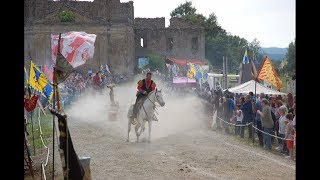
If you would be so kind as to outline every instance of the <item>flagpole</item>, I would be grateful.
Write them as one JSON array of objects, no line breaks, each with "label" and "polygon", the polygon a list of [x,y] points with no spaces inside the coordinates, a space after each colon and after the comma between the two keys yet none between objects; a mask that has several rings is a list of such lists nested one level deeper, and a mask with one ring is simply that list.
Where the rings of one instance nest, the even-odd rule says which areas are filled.
[{"label": "flagpole", "polygon": [[[69,179],[68,170],[69,169],[68,164],[69,156],[68,158],[68,133],[66,132],[67,145],[66,147],[67,153],[62,150],[60,153],[60,156],[62,164],[63,173],[64,179]],[[60,112],[60,100],[58,88],[58,79],[57,74],[56,67],[54,67],[53,81],[55,85],[55,92],[54,90],[57,100],[57,107],[58,111],[55,112],[61,113]],[[60,48],[61,33],[59,34],[58,45],[58,54],[60,54],[61,53]],[[67,128],[67,124],[65,124],[66,131],[68,131]],[[60,136],[61,136],[61,132],[60,132]],[[66,154],[67,156],[65,156],[65,152]],[[59,132],[60,130],[60,128],[59,127]],[[57,65],[57,62],[56,63]],[[54,109],[55,111],[55,108]],[[59,148],[60,150],[60,147]]]},{"label": "flagpole", "polygon": [[[255,79],[255,99],[257,97],[256,94],[256,89],[257,81],[257,77],[253,78]],[[255,55],[253,50],[253,59],[252,64],[254,65]],[[255,75],[255,72],[252,73]],[[254,71],[256,71],[255,69]],[[254,68],[255,68],[256,67],[254,67]]]},{"label": "flagpole", "polygon": [[256,91],[257,79],[255,77],[255,98],[256,96]]},{"label": "flagpole", "polygon": [[[55,112],[55,105],[56,89],[56,69],[57,68],[53,67],[53,99],[52,99],[53,109]],[[55,137],[54,139],[55,135],[55,115],[53,114],[52,113],[53,117],[53,149],[52,147],[53,151],[52,149],[53,153],[53,163],[52,178],[54,180],[54,153]]]},{"label": "flagpole", "polygon": [[[36,155],[35,145],[34,138],[34,132],[33,121],[33,117],[32,119],[33,115],[33,111],[31,111],[31,120],[32,130],[33,138],[32,136],[33,142],[34,156]],[[29,99],[30,99],[30,98],[29,97]]]},{"label": "flagpole", "polygon": [[[34,134],[33,121],[33,117],[32,119],[33,115],[33,111],[30,112],[31,118],[30,116],[32,128],[32,136],[33,142],[34,156],[36,155],[35,145],[34,138]],[[28,84],[27,83],[28,93],[29,98],[28,99],[29,103],[29,107],[30,107],[31,101],[31,90]]]}]

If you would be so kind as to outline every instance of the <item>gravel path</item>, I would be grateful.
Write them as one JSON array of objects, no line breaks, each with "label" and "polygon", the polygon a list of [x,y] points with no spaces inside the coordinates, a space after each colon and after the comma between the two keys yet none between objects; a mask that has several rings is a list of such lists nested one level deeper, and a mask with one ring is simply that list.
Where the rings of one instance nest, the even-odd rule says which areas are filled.
[{"label": "gravel path", "polygon": [[210,130],[209,125],[208,115],[205,116],[205,106],[197,97],[181,97],[165,96],[166,105],[159,109],[159,122],[153,122],[151,143],[141,142],[135,142],[135,135],[132,128],[130,135],[130,142],[126,142],[127,124],[126,113],[129,106],[134,100],[132,96],[135,92],[135,86],[127,84],[115,88],[116,98],[121,106],[117,119],[109,119],[107,109],[109,102],[109,98],[107,89],[103,95],[87,96],[76,102],[67,112],[69,119],[69,128],[76,152],[80,156],[91,156],[91,177],[96,180],[115,179],[135,179],[139,180],[146,179],[295,179],[295,162],[261,148],[254,147],[240,141],[235,137]]}]

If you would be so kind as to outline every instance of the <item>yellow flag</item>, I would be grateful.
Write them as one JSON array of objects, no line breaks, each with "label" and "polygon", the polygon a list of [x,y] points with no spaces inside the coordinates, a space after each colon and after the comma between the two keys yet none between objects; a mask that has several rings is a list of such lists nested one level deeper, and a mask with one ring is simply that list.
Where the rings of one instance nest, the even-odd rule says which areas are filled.
[{"label": "yellow flag", "polygon": [[188,77],[190,78],[194,78],[196,75],[196,71],[197,71],[193,63],[188,63],[189,68],[187,74]]},{"label": "yellow flag", "polygon": [[268,57],[266,55],[266,57],[262,65],[258,75],[258,79],[260,79],[268,82],[275,86],[279,89],[283,88],[282,87],[282,82],[280,78],[279,78],[275,69]]},{"label": "yellow flag", "polygon": [[29,78],[29,82],[30,86],[41,93],[47,98],[50,100],[52,99],[53,93],[53,88],[52,86],[47,79],[45,75],[39,68],[35,66],[35,65],[31,60],[30,69]]},{"label": "yellow flag", "polygon": [[284,68],[287,64],[288,63],[287,60],[282,60],[281,64],[281,68],[284,69]]}]

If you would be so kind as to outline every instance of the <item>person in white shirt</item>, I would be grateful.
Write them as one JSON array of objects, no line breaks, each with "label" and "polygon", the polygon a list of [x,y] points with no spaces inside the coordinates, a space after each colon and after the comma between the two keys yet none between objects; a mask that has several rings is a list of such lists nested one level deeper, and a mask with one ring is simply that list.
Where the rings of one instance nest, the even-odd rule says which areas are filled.
[{"label": "person in white shirt", "polygon": [[[287,113],[288,110],[286,106],[284,105],[283,105],[279,107],[278,111],[280,116],[278,122],[279,120],[279,128],[278,133],[279,131],[279,137],[284,138],[285,136],[285,131],[286,127],[285,123],[286,117],[285,117]],[[276,149],[281,149],[281,153],[287,154],[288,152],[288,150],[286,146],[286,142],[281,139],[278,140],[279,144],[279,148]]]},{"label": "person in white shirt", "polygon": [[[242,124],[243,114],[241,109],[239,108],[241,108],[241,104],[237,104],[236,107],[236,125],[240,125]],[[235,135],[240,135],[240,126],[236,126],[235,129]]]}]

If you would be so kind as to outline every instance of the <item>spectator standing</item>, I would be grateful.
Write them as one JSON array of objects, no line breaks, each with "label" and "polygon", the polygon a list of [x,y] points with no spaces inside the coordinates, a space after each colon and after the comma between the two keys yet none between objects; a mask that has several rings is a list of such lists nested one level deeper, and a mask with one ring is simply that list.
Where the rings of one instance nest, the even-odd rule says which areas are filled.
[{"label": "spectator standing", "polygon": [[[262,146],[264,145],[263,142],[263,136],[262,131],[261,133],[262,129],[263,131],[261,121],[261,117],[259,113],[257,113],[257,109],[258,110],[262,111],[261,99],[265,98],[265,94],[264,93],[260,93],[260,98],[258,98],[254,106],[255,118],[255,122],[256,126],[259,130],[257,130],[257,134],[258,136],[260,146],[264,147]],[[260,129],[261,131],[259,131]]]},{"label": "spectator standing", "polygon": [[101,79],[98,72],[96,72],[96,74],[93,78],[93,84],[94,88],[98,90],[99,88],[100,90]]},{"label": "spectator standing", "polygon": [[[236,109],[237,107],[236,112],[236,125],[240,125],[242,124],[243,116],[242,110],[239,108],[241,108],[241,104],[237,104]],[[235,129],[235,135],[240,135],[240,126],[236,126]]]},{"label": "spectator standing", "polygon": [[[253,122],[253,116],[254,118],[253,109],[253,103],[255,103],[251,100],[251,96],[249,94],[246,96],[246,100],[245,102],[242,106],[241,109],[243,113],[244,117],[243,118],[242,124],[251,123]],[[250,124],[249,126],[248,124],[249,138],[252,138],[252,124]],[[243,138],[244,138],[244,126],[242,126],[240,132],[240,137]]]},{"label": "spectator standing", "polygon": [[293,149],[293,143],[294,137],[293,139],[294,132],[292,120],[293,120],[293,114],[289,113],[286,116],[286,121],[285,119],[286,127],[286,133],[285,137],[287,145],[289,152],[289,156],[286,156],[286,158],[292,158],[290,159],[294,160]]},{"label": "spectator standing", "polygon": [[264,134],[264,139],[265,145],[268,150],[271,150],[272,146],[271,145],[271,136],[269,134],[272,134],[272,129],[274,125],[274,123],[272,119],[271,113],[271,109],[268,103],[268,100],[264,98],[264,99],[261,100],[262,110],[263,111],[257,110],[257,113],[259,113],[261,117],[261,121],[264,132],[268,133],[268,134]]},{"label": "spectator standing", "polygon": [[[220,109],[219,104],[220,104],[219,102],[220,96],[218,91],[214,91],[213,102],[214,109],[213,112],[213,116],[217,111],[217,116],[222,117],[218,115],[220,115]],[[216,128],[217,130],[221,130],[220,119],[216,117]]]},{"label": "spectator standing", "polygon": [[[278,136],[282,138],[285,138],[286,125],[285,124],[286,117],[287,111],[287,107],[283,105],[280,108],[279,106],[278,112],[279,110],[280,117],[278,121],[279,123],[279,127],[278,134],[279,134]],[[281,139],[278,139],[279,145],[279,149],[281,149],[281,153],[283,154],[287,154],[289,153],[287,147],[286,142]]]}]

